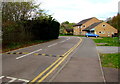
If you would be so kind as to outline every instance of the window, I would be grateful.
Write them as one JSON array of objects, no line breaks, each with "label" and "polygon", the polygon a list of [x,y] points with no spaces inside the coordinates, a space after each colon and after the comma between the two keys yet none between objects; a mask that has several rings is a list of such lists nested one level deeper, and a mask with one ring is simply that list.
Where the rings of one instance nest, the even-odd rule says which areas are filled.
[{"label": "window", "polygon": [[102,32],[102,34],[105,34],[105,32]]},{"label": "window", "polygon": [[105,27],[107,25],[102,25],[102,27]]},{"label": "window", "polygon": [[110,34],[109,30],[108,33],[109,34]]},{"label": "window", "polygon": [[105,32],[103,31],[98,32],[101,34],[105,34]]},{"label": "window", "polygon": [[81,26],[78,26],[78,28],[81,28]]},{"label": "window", "polygon": [[83,27],[86,27],[84,24]]}]

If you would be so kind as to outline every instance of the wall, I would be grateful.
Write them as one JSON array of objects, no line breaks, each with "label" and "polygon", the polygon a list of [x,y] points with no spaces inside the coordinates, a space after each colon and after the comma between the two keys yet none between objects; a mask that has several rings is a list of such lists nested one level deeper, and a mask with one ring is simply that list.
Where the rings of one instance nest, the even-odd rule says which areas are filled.
[{"label": "wall", "polygon": [[75,26],[74,28],[73,26],[73,34],[76,35],[80,35],[80,28],[77,27],[79,26]]},{"label": "wall", "polygon": [[[102,23],[95,27],[95,30],[96,34],[97,34],[103,37],[111,37],[112,35],[113,34],[118,32],[117,29],[116,29],[107,23],[103,22]],[[105,25],[104,27],[102,26]]]},{"label": "wall", "polygon": [[[80,30],[82,30],[88,27],[94,23],[98,22],[102,22],[101,21],[94,17],[95,18],[93,18],[82,25],[82,29]],[[82,31],[82,33],[80,34],[85,35],[86,33],[86,31]],[[84,26],[85,24],[85,28]]]},{"label": "wall", "polygon": [[93,18],[85,23],[83,25],[82,23],[82,28],[80,30],[77,25],[76,27],[75,25],[74,30],[74,35],[85,35],[86,33],[86,31],[81,31],[84,29],[93,24],[93,23],[100,22],[100,20],[98,20],[98,19],[94,17],[95,18]]}]

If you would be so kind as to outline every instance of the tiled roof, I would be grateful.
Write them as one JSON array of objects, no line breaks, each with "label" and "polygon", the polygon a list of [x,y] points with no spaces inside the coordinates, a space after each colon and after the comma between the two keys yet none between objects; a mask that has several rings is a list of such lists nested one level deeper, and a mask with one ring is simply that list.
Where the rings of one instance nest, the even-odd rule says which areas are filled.
[{"label": "tiled roof", "polygon": [[86,19],[85,19],[74,25],[72,26],[80,26],[90,20],[94,18],[94,17]]},{"label": "tiled roof", "polygon": [[98,22],[96,23],[95,23],[91,25],[82,31],[84,31],[89,30],[95,27],[101,23],[103,22]]},{"label": "tiled roof", "polygon": [[68,32],[73,32],[73,29],[64,29]]}]

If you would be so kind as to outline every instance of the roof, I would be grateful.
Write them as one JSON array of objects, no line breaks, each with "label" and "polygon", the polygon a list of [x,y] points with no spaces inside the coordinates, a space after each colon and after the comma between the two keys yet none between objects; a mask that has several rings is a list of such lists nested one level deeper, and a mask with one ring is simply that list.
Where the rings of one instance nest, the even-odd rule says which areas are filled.
[{"label": "roof", "polygon": [[73,29],[64,29],[68,32],[73,32]]},{"label": "roof", "polygon": [[80,26],[90,20],[94,18],[94,17],[86,19],[85,19],[74,25],[72,26]]},{"label": "roof", "polygon": [[103,22],[98,22],[96,23],[95,23],[91,25],[82,31],[84,31],[92,29],[101,23]]}]

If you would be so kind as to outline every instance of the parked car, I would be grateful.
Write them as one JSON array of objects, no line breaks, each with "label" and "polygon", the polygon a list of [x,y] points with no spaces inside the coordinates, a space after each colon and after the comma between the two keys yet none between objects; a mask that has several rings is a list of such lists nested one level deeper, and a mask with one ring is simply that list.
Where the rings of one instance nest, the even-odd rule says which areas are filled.
[{"label": "parked car", "polygon": [[86,35],[84,36],[89,37],[99,37],[99,35],[91,33],[86,33]]},{"label": "parked car", "polygon": [[118,33],[114,33],[113,35],[112,33],[112,37],[119,37],[119,34]]}]

